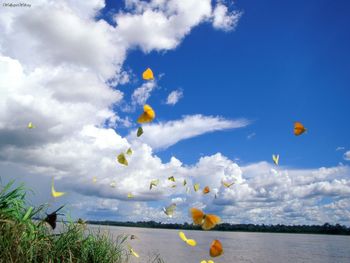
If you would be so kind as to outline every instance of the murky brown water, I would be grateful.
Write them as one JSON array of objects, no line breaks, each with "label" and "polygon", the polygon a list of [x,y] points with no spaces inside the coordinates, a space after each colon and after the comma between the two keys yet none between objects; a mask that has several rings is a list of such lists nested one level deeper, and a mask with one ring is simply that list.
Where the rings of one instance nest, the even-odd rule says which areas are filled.
[{"label": "murky brown water", "polygon": [[140,228],[97,226],[90,225],[89,228],[95,230],[99,228],[101,231],[108,230],[112,235],[125,234],[134,234],[139,238],[129,242],[140,255],[139,259],[133,259],[133,262],[146,262],[149,254],[153,252],[159,252],[166,263],[199,263],[202,259],[209,260],[209,247],[213,239],[219,239],[222,243],[224,247],[224,254],[220,257],[212,259],[217,263],[241,263],[245,262],[264,263],[299,263],[303,262],[314,263],[350,263],[350,236],[313,235],[309,234],[286,234],[264,233],[228,232],[206,231],[184,231],[188,238],[194,238],[197,242],[197,247],[190,247],[181,240],[178,235],[179,230],[152,229]]}]

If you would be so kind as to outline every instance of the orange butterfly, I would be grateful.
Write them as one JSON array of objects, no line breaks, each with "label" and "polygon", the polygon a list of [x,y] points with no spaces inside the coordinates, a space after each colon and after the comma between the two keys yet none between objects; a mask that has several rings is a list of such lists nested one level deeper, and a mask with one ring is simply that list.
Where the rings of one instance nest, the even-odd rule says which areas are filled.
[{"label": "orange butterfly", "polygon": [[207,230],[214,228],[216,224],[220,223],[221,219],[217,216],[212,214],[204,214],[203,211],[200,210],[195,208],[191,208],[190,210],[193,221],[195,225],[201,225],[202,229]]},{"label": "orange butterfly", "polygon": [[155,117],[155,113],[151,106],[146,104],[145,104],[143,108],[144,109],[143,113],[139,116],[137,122],[140,123],[147,123],[153,121],[153,120]]},{"label": "orange butterfly", "polygon": [[295,122],[294,125],[294,135],[298,136],[304,133],[307,129],[299,122]]},{"label": "orange butterfly", "polygon": [[209,187],[207,185],[203,190],[203,194],[208,194],[210,191]]},{"label": "orange butterfly", "polygon": [[223,254],[223,248],[221,242],[218,240],[214,240],[211,245],[210,250],[210,256],[213,257],[217,257]]}]

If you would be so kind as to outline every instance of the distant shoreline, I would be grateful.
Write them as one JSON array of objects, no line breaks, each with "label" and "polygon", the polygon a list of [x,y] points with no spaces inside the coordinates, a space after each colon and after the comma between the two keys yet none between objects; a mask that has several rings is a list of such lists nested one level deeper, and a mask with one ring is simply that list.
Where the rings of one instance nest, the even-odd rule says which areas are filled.
[{"label": "distant shoreline", "polygon": [[[265,225],[243,224],[232,224],[224,223],[219,225],[218,225],[213,229],[214,231],[237,232],[245,232],[268,233],[280,233],[303,234],[315,234],[338,235],[350,235],[350,227],[339,225],[340,224],[333,225],[326,223],[322,225]],[[167,229],[175,229],[204,231],[199,226],[195,226],[192,224],[185,223],[183,224],[178,224],[162,223],[153,221],[141,222],[127,222],[105,221],[86,221],[87,224],[95,225],[108,226],[131,227],[144,228]]]}]

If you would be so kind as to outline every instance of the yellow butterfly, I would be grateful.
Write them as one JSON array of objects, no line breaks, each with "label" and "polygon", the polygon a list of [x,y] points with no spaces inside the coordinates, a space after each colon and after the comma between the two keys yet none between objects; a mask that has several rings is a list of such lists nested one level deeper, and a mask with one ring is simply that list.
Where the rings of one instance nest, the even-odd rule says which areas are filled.
[{"label": "yellow butterfly", "polygon": [[142,76],[144,80],[153,80],[154,78],[154,76],[152,70],[149,68],[148,68],[143,72]]},{"label": "yellow butterfly", "polygon": [[137,254],[129,244],[128,246],[129,250],[131,254],[138,258],[139,258],[138,252]]},{"label": "yellow butterfly", "polygon": [[230,187],[234,184],[234,182],[230,183],[222,181],[222,183],[225,187],[229,188]]},{"label": "yellow butterfly", "polygon": [[159,179],[155,179],[151,181],[150,186],[150,190],[151,190],[153,186],[157,186],[159,183]]},{"label": "yellow butterfly", "polygon": [[120,164],[122,164],[126,166],[128,166],[128,161],[127,161],[125,156],[124,153],[122,153],[118,155],[117,160]]},{"label": "yellow butterfly", "polygon": [[130,199],[135,197],[134,196],[132,193],[128,193],[127,197]]},{"label": "yellow butterfly", "polygon": [[112,181],[110,184],[111,187],[114,188],[116,187],[116,185],[115,181]]},{"label": "yellow butterfly", "polygon": [[137,131],[137,137],[140,137],[143,133],[143,128],[141,127],[139,127]]},{"label": "yellow butterfly", "polygon": [[163,208],[164,213],[168,216],[171,217],[172,217],[176,208],[176,204],[174,203],[169,206],[165,208]]},{"label": "yellow butterfly", "polygon": [[63,196],[65,193],[66,192],[56,192],[54,188],[54,178],[52,178],[52,183],[51,192],[53,197],[55,198]]},{"label": "yellow butterfly", "polygon": [[36,128],[33,124],[32,122],[29,122],[27,126],[28,129],[31,129]]},{"label": "yellow butterfly", "polygon": [[209,261],[203,260],[202,259],[201,263],[216,263],[212,260],[207,260]]},{"label": "yellow butterfly", "polygon": [[169,180],[173,182],[175,182],[175,180],[174,176],[170,176],[172,177],[168,177],[168,181]]},{"label": "yellow butterfly", "polygon": [[186,186],[187,183],[185,179],[184,178],[183,185],[184,186]]},{"label": "yellow butterfly", "polygon": [[279,161],[279,155],[274,155],[273,153],[272,157],[273,161],[275,164],[276,165],[278,165]]},{"label": "yellow butterfly", "polygon": [[132,155],[133,152],[131,148],[129,148],[126,153],[126,154],[131,155]]},{"label": "yellow butterfly", "polygon": [[140,115],[137,121],[139,123],[145,123],[153,121],[153,120],[155,117],[155,113],[151,106],[147,104],[145,104],[143,108],[144,112]]},{"label": "yellow butterfly", "polygon": [[197,192],[198,191],[200,187],[199,183],[195,183],[197,184],[194,184],[194,191]]},{"label": "yellow butterfly", "polygon": [[191,239],[187,239],[187,238],[184,233],[185,232],[180,231],[179,234],[180,238],[186,243],[191,246],[196,246],[196,244],[197,244],[195,240]]}]

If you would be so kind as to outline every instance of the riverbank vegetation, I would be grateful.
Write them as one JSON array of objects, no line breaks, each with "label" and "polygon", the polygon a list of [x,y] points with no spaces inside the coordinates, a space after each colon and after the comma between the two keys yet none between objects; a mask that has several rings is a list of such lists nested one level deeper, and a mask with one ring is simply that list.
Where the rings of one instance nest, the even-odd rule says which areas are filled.
[{"label": "riverbank vegetation", "polygon": [[53,233],[48,224],[42,220],[33,220],[34,217],[39,217],[47,206],[45,205],[35,208],[26,204],[26,191],[23,186],[13,187],[13,181],[3,187],[0,184],[0,262],[24,263],[29,262],[78,262],[91,263],[95,262],[104,263],[111,263],[128,262],[130,256],[130,252],[126,243],[128,236],[118,236],[115,240],[106,234],[94,234],[90,233],[83,224],[78,224],[73,222],[63,223],[62,228],[59,234]]}]

